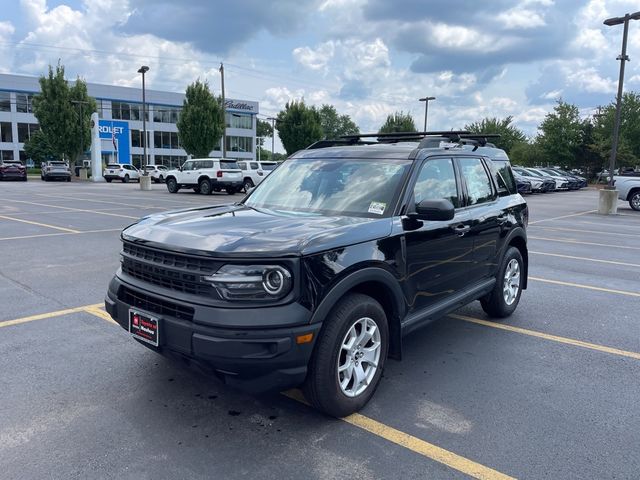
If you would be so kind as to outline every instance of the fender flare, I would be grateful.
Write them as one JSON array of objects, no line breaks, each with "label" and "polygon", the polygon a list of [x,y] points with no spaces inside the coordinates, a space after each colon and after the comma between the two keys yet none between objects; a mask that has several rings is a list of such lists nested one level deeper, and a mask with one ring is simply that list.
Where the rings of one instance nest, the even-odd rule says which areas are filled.
[{"label": "fender flare", "polygon": [[526,289],[528,285],[528,270],[529,262],[526,231],[521,227],[516,227],[510,231],[508,235],[505,237],[503,245],[501,254],[501,258],[503,257],[506,250],[508,246],[514,239],[518,238],[522,240],[525,246],[525,251],[523,255],[525,275],[524,276],[524,284],[523,289]]}]

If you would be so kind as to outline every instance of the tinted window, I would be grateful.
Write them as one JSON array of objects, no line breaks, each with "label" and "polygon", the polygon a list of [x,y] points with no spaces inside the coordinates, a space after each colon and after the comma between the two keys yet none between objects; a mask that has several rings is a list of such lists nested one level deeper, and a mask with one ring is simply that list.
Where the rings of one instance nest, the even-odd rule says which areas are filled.
[{"label": "tinted window", "polygon": [[243,170],[246,170],[247,168],[247,163],[245,162],[237,162],[238,167]]},{"label": "tinted window", "polygon": [[511,168],[509,162],[503,161],[499,161],[493,160],[492,162],[491,160],[493,172],[494,177],[499,188],[505,189],[512,194],[517,192],[516,182]]},{"label": "tinted window", "polygon": [[468,205],[474,205],[492,201],[494,197],[491,181],[480,158],[459,158],[461,168],[461,172],[467,186],[468,200]]},{"label": "tinted window", "polygon": [[222,169],[238,169],[238,165],[236,161],[232,160],[221,160],[220,163]]},{"label": "tinted window", "polygon": [[186,162],[185,162],[182,167],[182,170],[194,170],[196,162],[190,161]]},{"label": "tinted window", "polygon": [[112,169],[119,169],[120,167],[120,165],[118,164],[109,164],[108,163],[107,168]]},{"label": "tinted window", "polygon": [[258,169],[259,167],[258,163],[256,162],[251,162],[250,165],[251,169]]},{"label": "tinted window", "polygon": [[455,207],[460,207],[454,169],[452,160],[447,158],[430,159],[423,165],[420,172],[414,188],[414,196],[416,204],[424,200],[428,200],[445,199],[450,200]]},{"label": "tinted window", "polygon": [[264,163],[264,161],[261,165],[263,169],[264,170],[269,171],[273,170],[276,166],[278,164],[274,163]]}]

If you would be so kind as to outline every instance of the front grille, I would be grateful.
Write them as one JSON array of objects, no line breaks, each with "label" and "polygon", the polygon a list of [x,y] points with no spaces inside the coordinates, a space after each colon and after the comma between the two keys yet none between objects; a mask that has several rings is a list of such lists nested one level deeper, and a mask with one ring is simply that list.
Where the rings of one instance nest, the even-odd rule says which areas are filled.
[{"label": "front grille", "polygon": [[121,286],[118,292],[118,299],[123,302],[133,307],[139,308],[145,311],[163,316],[167,316],[183,320],[193,321],[194,313],[194,309],[190,307],[186,307],[167,301],[141,293],[132,290],[126,287]]},{"label": "front grille", "polygon": [[124,242],[124,246],[121,265],[123,273],[142,281],[178,292],[195,295],[204,295],[215,298],[217,295],[215,290],[211,284],[202,281],[202,275],[210,275],[219,269],[220,264],[214,260],[187,255],[163,251]]}]

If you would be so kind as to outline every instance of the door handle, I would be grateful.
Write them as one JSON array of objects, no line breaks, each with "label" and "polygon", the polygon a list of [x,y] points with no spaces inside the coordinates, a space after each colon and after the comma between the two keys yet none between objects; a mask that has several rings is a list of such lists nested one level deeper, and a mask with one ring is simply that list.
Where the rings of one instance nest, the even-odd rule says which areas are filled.
[{"label": "door handle", "polygon": [[471,227],[468,225],[463,224],[459,224],[451,227],[454,232],[459,236],[463,236],[469,231]]}]

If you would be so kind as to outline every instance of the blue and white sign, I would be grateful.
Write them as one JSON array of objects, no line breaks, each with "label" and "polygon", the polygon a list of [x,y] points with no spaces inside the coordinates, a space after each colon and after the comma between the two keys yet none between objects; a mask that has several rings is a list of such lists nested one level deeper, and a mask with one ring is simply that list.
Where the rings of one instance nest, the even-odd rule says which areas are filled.
[{"label": "blue and white sign", "polygon": [[[115,153],[117,162],[124,164],[131,164],[129,124],[125,121],[111,120],[99,120],[99,135],[101,140],[108,140],[103,143],[102,153]],[[103,148],[107,143],[111,148]]]}]

